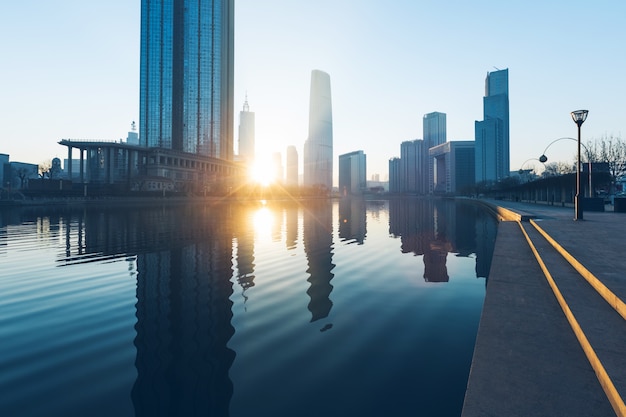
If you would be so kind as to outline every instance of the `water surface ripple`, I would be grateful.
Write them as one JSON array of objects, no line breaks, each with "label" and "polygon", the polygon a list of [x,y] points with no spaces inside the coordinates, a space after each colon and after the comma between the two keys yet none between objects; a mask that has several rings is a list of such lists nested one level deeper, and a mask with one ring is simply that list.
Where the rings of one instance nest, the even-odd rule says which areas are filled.
[{"label": "water surface ripple", "polygon": [[495,220],[475,207],[454,201],[413,199],[385,201],[344,200],[336,201],[240,203],[113,209],[25,209],[0,215],[0,416],[332,416],[451,416],[460,415],[497,227]]}]

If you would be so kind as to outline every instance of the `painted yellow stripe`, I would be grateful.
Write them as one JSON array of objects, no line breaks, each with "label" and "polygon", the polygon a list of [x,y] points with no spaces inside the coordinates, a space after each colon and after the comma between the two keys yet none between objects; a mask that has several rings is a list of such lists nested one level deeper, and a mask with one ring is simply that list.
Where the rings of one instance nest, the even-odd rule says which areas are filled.
[{"label": "painted yellow stripe", "polygon": [[540,227],[535,221],[531,219],[530,222],[544,237],[576,270],[606,301],[610,305],[626,320],[626,304],[615,294],[610,290],[586,268]]},{"label": "painted yellow stripe", "polygon": [[626,417],[626,406],[605,369],[583,331],[557,286],[545,264],[524,228],[521,222],[518,223],[550,286],[569,323],[577,338],[601,385],[615,412],[618,417]]}]

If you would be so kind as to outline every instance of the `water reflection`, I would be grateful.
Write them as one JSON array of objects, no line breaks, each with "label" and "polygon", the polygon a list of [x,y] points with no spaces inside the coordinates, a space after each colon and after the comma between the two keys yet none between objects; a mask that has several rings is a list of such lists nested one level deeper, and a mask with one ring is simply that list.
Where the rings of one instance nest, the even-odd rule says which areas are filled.
[{"label": "water reflection", "polygon": [[404,199],[389,201],[390,212],[389,231],[390,235],[401,239],[401,252],[422,256],[424,264],[424,280],[428,282],[449,282],[449,277],[446,264],[448,253],[453,253],[457,256],[467,256],[476,255],[476,277],[488,277],[497,228],[497,223],[475,205],[436,199]]},{"label": "water reflection", "polygon": [[307,294],[311,297],[308,306],[312,316],[311,322],[319,320],[328,316],[333,304],[329,297],[334,287],[329,283],[335,275],[331,272],[335,266],[332,262],[333,253],[332,248],[333,244],[332,229],[332,207],[330,201],[314,201],[304,209],[303,224],[303,231],[304,247],[308,264],[307,272],[310,276],[307,280],[310,284]]},{"label": "water reflection", "polygon": [[351,243],[355,242],[359,244],[363,244],[366,236],[366,205],[364,199],[344,197],[339,202],[339,236],[342,241]]},{"label": "water reflection", "polygon": [[[308,409],[322,409],[325,402],[344,405],[336,414],[349,415],[349,408],[359,402],[395,410],[370,393],[385,392],[385,399],[395,394],[410,403],[410,392],[427,391],[426,383],[446,398],[449,382],[433,383],[452,371],[441,364],[431,373],[415,379],[428,365],[422,361],[448,364],[462,359],[457,350],[460,338],[470,339],[467,356],[471,358],[473,328],[455,314],[461,303],[446,306],[447,297],[433,291],[441,286],[409,286],[395,294],[391,290],[403,282],[396,278],[395,260],[411,258],[383,251],[420,255],[414,274],[429,282],[455,282],[449,271],[450,256],[474,258],[477,277],[487,277],[497,223],[476,207],[442,200],[394,200],[387,202],[367,202],[361,199],[343,199],[337,203],[321,200],[298,204],[161,207],[126,209],[27,210],[2,216],[2,222],[21,225],[33,222],[42,242],[61,241],[56,263],[68,275],[97,270],[103,261],[122,259],[129,264],[129,275],[136,280],[135,331],[128,339],[130,358],[135,357],[136,379],[128,385],[136,416],[228,416],[235,403],[250,416],[255,409],[232,398],[256,398],[260,392],[270,394],[274,385],[259,389],[259,382],[270,382],[280,374],[281,386],[292,385],[292,397],[275,406],[295,410],[308,400],[322,399]],[[421,323],[403,322],[398,317],[424,317],[426,305],[436,317],[450,317],[446,325],[417,328]],[[457,339],[450,345],[435,344],[446,338],[426,333],[438,328]],[[353,279],[369,267],[380,268],[368,283]],[[362,378],[364,366],[378,354],[385,358],[367,366],[372,377]],[[0,253],[6,250],[7,228],[0,228]],[[320,361],[315,355],[326,348],[332,354]],[[379,380],[403,382],[380,389]],[[379,224],[389,210],[389,223],[389,238],[386,224]],[[414,302],[437,296],[438,303]],[[343,244],[334,247],[334,229]],[[383,300],[374,288],[389,291]],[[341,389],[327,381],[332,373]],[[369,326],[356,326],[357,317]],[[460,382],[461,400],[466,380]],[[471,298],[465,288],[461,299]],[[481,305],[475,307],[476,324]],[[403,325],[416,331],[404,331]]]}]

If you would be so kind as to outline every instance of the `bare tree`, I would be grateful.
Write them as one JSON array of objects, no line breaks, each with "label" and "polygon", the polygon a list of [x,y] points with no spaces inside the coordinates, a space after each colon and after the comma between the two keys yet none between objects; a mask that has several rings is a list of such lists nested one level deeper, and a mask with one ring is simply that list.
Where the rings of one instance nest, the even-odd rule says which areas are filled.
[{"label": "bare tree", "polygon": [[587,141],[587,156],[594,162],[602,162],[607,164],[609,173],[611,180],[611,192],[613,192],[616,180],[626,174],[626,142],[622,140],[620,136],[609,135],[605,135],[598,140]]},{"label": "bare tree", "polygon": [[563,175],[575,172],[574,166],[566,162],[558,161],[560,162],[554,162],[545,164],[545,169],[542,174],[542,177],[546,177],[557,176]]},{"label": "bare tree", "polygon": [[13,168],[12,171],[13,175],[16,177],[20,180],[20,189],[24,189],[28,178],[31,173],[28,169],[23,167],[18,167],[20,168]]}]

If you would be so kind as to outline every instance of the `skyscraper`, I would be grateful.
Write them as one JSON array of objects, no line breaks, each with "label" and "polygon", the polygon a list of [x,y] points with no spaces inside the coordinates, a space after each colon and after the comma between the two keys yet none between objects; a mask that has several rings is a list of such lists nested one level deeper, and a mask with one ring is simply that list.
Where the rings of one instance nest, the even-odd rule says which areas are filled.
[{"label": "skyscraper", "polygon": [[255,158],[255,113],[250,111],[248,102],[247,95],[242,110],[239,114],[239,142],[238,153],[242,160],[248,163],[249,165],[253,163]]},{"label": "skyscraper", "polygon": [[344,154],[339,156],[339,191],[341,195],[356,195],[361,194],[367,189],[366,176],[366,156],[362,150],[360,150]]},{"label": "skyscraper", "polygon": [[234,47],[234,0],[142,0],[141,7],[140,117],[140,139],[143,146],[169,149],[229,160],[233,160],[233,81]]},{"label": "skyscraper", "polygon": [[509,126],[508,69],[488,73],[485,82],[485,97],[483,98],[484,120],[475,122],[475,182],[492,181],[498,181],[508,176],[510,169]]},{"label": "skyscraper", "polygon": [[319,70],[313,70],[311,75],[309,121],[309,134],[304,146],[304,185],[322,187],[329,191],[332,189],[333,175],[333,148],[332,125],[332,110],[330,80],[329,74]]},{"label": "skyscraper", "polygon": [[439,112],[432,112],[423,116],[423,144],[424,148],[422,154],[423,158],[419,168],[419,184],[418,191],[423,194],[433,193],[434,175],[434,169],[433,160],[429,155],[429,150],[434,147],[438,146],[447,142],[446,114]]}]

